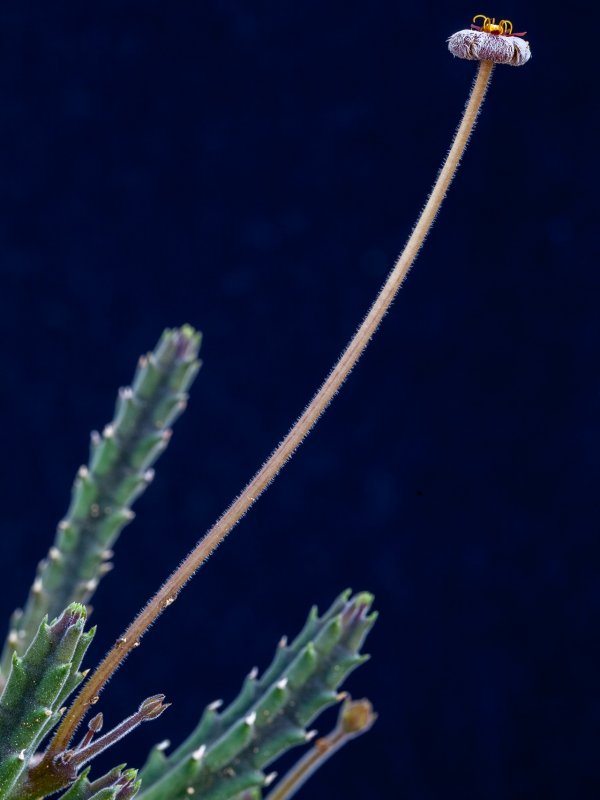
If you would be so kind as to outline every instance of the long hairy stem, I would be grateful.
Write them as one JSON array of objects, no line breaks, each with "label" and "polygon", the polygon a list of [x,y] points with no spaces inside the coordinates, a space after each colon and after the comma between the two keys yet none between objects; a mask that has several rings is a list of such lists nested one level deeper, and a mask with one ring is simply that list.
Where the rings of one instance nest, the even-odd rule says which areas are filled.
[{"label": "long hairy stem", "polygon": [[494,65],[488,61],[481,61],[460,124],[428,200],[402,252],[366,316],[332,370],[311,401],[289,432],[241,493],[189,554],[137,616],[101,662],[65,715],[49,747],[44,760],[47,763],[67,747],[78,725],[88,710],[97,700],[100,692],[118,667],[165,608],[173,603],[181,589],[256,501],[274,479],[312,429],[342,385],[367,346],[393,301],[418,253],[433,223],[462,157],[483,102]]}]

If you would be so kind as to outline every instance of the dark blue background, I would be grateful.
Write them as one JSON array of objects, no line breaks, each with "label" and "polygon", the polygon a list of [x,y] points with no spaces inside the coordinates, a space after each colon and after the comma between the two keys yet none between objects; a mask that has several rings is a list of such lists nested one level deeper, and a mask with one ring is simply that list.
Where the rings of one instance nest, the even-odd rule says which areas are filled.
[{"label": "dark blue background", "polygon": [[374,659],[349,680],[348,689],[371,697],[381,716],[374,730],[331,762],[301,796],[316,800],[380,798],[591,798],[600,796],[600,697],[596,651],[599,620],[597,489],[600,440],[597,314],[600,280],[593,256],[591,203],[596,199],[589,68],[597,43],[577,8],[530,2],[487,9],[463,3],[317,2],[107,0],[103,3],[10,3],[0,10],[0,338],[2,345],[2,514],[0,609],[6,616],[23,597],[66,505],[71,478],[87,456],[87,433],[109,421],[116,387],[128,383],[137,355],[154,344],[163,327],[188,321],[205,331],[204,366],[151,492],[137,505],[138,517],[118,544],[115,571],[100,585],[94,616],[100,627],[92,656],[100,657],[149,595],[258,467],[309,398],[361,318],[412,227],[458,121],[476,67],[450,58],[443,40],[481,11],[503,15],[528,31],[535,57],[524,69],[498,68],[477,132],[436,227],[377,338],[331,410],[288,468],[120,671],[102,698],[107,722],[116,723],[148,695],[163,690],[175,705],[158,721],[141,729],[103,762],[141,764],[149,745],[165,737],[179,741],[209,700],[232,697],[250,666],[265,666],[280,635],[297,631],[311,602],[326,606],[346,585],[373,590],[382,616],[367,645]]}]

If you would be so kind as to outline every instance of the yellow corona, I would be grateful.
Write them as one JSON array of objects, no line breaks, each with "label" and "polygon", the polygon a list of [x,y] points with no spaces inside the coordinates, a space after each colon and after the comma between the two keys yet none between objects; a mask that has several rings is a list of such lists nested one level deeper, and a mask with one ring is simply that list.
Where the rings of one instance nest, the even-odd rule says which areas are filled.
[{"label": "yellow corona", "polygon": [[[484,15],[480,14],[474,17],[472,23],[471,28],[481,32],[503,36],[524,36],[526,32],[517,33],[513,33],[513,25],[511,21],[502,19],[497,24],[494,18],[490,18]],[[477,25],[477,20],[483,20],[482,25]]]}]

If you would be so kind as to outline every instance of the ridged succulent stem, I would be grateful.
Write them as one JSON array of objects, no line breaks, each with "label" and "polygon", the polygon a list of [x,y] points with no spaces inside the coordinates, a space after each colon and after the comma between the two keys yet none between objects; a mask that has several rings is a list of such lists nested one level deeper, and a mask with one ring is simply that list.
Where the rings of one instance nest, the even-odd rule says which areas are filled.
[{"label": "ridged succulent stem", "polygon": [[108,680],[156,619],[175,599],[182,588],[256,501],[278,474],[315,425],[341,387],[367,346],[395,298],[433,223],[463,155],[483,102],[493,69],[493,63],[482,61],[451,147],[424,208],[403,250],[371,308],[327,378],[292,428],[247,486],[206,534],[138,615],[106,656],[65,715],[47,752],[47,758],[53,757],[67,747],[78,725]]},{"label": "ridged succulent stem", "polygon": [[90,461],[79,469],[74,485],[70,508],[58,527],[56,539],[47,556],[40,564],[26,604],[13,614],[10,631],[0,661],[0,690],[8,677],[13,653],[23,654],[35,635],[44,616],[55,618],[70,602],[87,603],[104,575],[111,569],[112,547],[123,529],[134,516],[131,506],[152,480],[154,472],[151,467],[166,447],[171,437],[171,426],[186,407],[188,389],[200,367],[197,356],[201,336],[187,324],[181,328],[165,331],[154,351],[141,358],[132,386],[120,389],[114,420],[101,433],[92,433]]},{"label": "ridged succulent stem", "polygon": [[207,800],[259,800],[257,791],[271,785],[277,774],[265,770],[287,750],[313,740],[316,732],[308,729],[325,708],[343,701],[342,722],[347,733],[368,727],[374,718],[369,701],[351,702],[339,688],[349,674],[369,658],[360,651],[364,640],[375,620],[377,613],[370,613],[373,597],[368,593],[362,592],[352,597],[345,591],[322,617],[312,610],[303,629],[290,644],[285,637],[279,642],[273,661],[261,677],[255,668],[248,675],[237,698],[223,710],[219,701],[208,705],[196,729],[172,754],[166,756],[163,743],[155,748],[141,774],[143,789],[139,800],[186,800],[191,795]]}]

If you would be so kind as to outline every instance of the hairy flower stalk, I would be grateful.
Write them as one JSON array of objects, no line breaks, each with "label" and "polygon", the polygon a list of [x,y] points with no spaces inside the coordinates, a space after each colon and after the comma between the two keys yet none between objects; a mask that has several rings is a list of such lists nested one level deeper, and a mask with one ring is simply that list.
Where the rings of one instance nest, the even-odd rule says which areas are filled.
[{"label": "hairy flower stalk", "polygon": [[111,649],[84,687],[61,723],[45,757],[51,758],[67,747],[79,723],[108,680],[154,621],[174,600],[181,589],[255,502],[277,475],[320,418],[364,351],[399,290],[433,223],[462,157],[483,102],[493,68],[492,62],[482,60],[462,118],[451,147],[427,202],[407,243],[370,310],[326,380],[290,431],[248,485],[163,585],[119,639],[119,644]]},{"label": "hairy flower stalk", "polygon": [[62,720],[44,758],[44,763],[49,764],[59,754],[67,749],[77,727],[109,679],[163,610],[173,603],[181,589],[268,487],[314,426],[340,388],[367,346],[393,301],[418,253],[433,223],[463,155],[483,102],[494,66],[492,60],[485,60],[480,63],[462,118],[449,151],[425,206],[402,252],[366,316],[327,378],[287,435],[245,488],[143,609],[104,658]]}]

